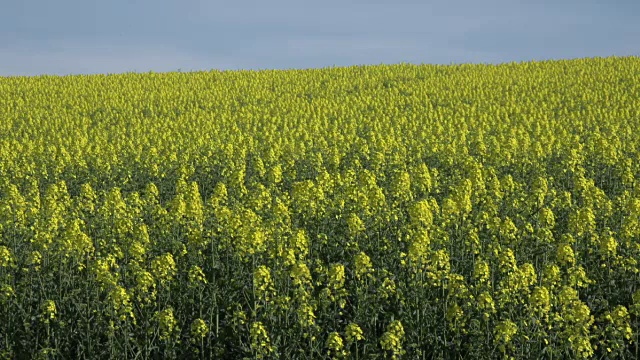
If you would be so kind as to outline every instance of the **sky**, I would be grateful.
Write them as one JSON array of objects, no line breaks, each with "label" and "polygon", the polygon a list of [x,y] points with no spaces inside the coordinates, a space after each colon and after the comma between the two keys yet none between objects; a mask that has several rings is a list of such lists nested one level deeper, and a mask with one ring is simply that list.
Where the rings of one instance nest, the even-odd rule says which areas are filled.
[{"label": "sky", "polygon": [[640,56],[640,0],[634,0],[386,0],[323,0],[319,1],[291,0],[239,0],[225,1],[185,0],[3,0],[0,9],[0,76],[52,74],[51,75],[212,70],[316,68],[366,64],[427,63],[432,64],[517,62],[521,61],[616,56]]}]

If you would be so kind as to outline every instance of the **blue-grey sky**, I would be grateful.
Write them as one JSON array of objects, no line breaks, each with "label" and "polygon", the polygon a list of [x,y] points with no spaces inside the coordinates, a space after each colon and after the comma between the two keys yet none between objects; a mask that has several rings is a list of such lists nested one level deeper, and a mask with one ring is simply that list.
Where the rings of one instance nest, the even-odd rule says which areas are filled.
[{"label": "blue-grey sky", "polygon": [[422,0],[323,0],[319,1],[291,0],[234,0],[226,1],[186,0],[0,0],[0,75],[79,74],[221,69],[282,69],[408,62],[417,64],[486,63],[585,57],[640,55],[640,0]]}]

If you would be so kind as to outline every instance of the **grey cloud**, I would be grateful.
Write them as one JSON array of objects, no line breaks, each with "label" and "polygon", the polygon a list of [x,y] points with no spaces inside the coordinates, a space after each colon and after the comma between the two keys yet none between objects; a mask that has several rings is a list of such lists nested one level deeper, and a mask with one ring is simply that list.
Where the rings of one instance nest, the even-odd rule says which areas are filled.
[{"label": "grey cloud", "polygon": [[227,59],[217,60],[200,58],[188,53],[180,53],[166,48],[150,49],[122,46],[98,46],[78,48],[70,44],[65,45],[59,44],[61,50],[56,51],[42,52],[27,49],[9,52],[0,49],[0,75],[23,75],[54,74],[58,75],[79,74],[135,72],[145,72],[151,70],[159,72],[181,70],[185,71],[196,70],[205,70],[230,67],[232,63]]},{"label": "grey cloud", "polygon": [[320,1],[280,0],[275,1],[247,0],[222,1],[200,0],[117,0],[97,2],[78,0],[23,0],[7,2],[0,13],[0,74],[82,72],[112,72],[212,68],[232,69],[249,68],[294,68],[406,62],[420,63],[501,62],[552,58],[638,54],[634,44],[640,36],[640,1],[614,0],[607,2],[596,0],[487,0],[482,2],[469,0],[328,0]]}]

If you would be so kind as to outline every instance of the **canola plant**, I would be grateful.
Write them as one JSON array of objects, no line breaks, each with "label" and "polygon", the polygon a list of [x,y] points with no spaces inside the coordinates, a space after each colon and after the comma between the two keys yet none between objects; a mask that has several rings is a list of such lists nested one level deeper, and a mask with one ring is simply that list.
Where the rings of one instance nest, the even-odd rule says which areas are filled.
[{"label": "canola plant", "polygon": [[387,65],[280,71],[224,71],[75,76],[0,77],[0,358],[106,359],[110,358],[253,359],[624,359],[639,358],[640,291],[640,57],[613,57],[487,65]]}]

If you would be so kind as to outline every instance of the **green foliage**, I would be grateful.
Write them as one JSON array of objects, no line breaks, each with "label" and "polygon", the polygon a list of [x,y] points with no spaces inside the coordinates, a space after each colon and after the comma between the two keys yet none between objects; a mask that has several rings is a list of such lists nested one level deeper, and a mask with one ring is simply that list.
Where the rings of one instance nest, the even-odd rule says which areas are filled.
[{"label": "green foliage", "polygon": [[640,59],[614,57],[497,65],[393,65],[305,70],[22,77],[0,78],[0,358],[341,359],[482,359],[639,358],[640,294]]}]

